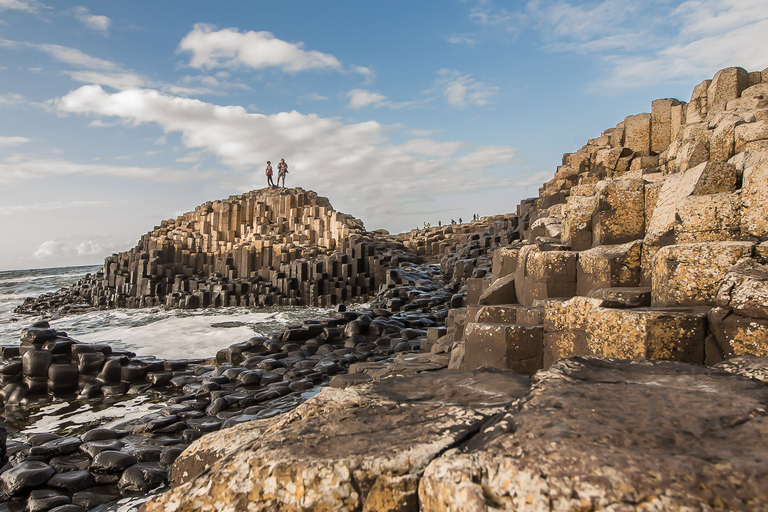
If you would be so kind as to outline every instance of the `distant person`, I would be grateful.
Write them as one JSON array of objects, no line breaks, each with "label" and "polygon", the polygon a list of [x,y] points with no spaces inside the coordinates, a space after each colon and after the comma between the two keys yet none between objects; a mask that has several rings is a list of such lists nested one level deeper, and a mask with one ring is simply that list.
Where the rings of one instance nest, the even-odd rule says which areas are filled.
[{"label": "distant person", "polygon": [[282,178],[282,186],[285,187],[285,178],[288,172],[288,165],[282,157],[281,161],[278,165],[278,177],[277,182],[279,187],[281,178]]},{"label": "distant person", "polygon": [[442,226],[441,221],[440,219],[438,222],[438,227],[441,227]]},{"label": "distant person", "polygon": [[273,181],[273,169],[270,161],[267,161],[267,166],[265,172],[267,179],[268,186],[275,186],[275,184]]},{"label": "distant person", "polygon": [[462,218],[459,218],[458,223],[461,224],[463,223]]},{"label": "distant person", "polygon": [[451,224],[454,225],[456,224],[456,221],[453,219],[451,219]]}]

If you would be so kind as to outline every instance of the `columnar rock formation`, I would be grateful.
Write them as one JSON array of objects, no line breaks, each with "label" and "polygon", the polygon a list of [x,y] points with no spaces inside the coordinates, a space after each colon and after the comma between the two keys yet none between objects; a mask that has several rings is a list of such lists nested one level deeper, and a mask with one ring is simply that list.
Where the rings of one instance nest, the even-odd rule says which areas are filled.
[{"label": "columnar rock formation", "polygon": [[64,312],[93,307],[149,307],[163,304],[169,307],[190,308],[217,306],[306,305],[327,306],[376,292],[392,262],[414,258],[403,252],[402,246],[381,233],[366,233],[362,221],[335,211],[327,199],[309,190],[269,188],[231,197],[222,201],[208,202],[177,218],[165,221],[143,236],[135,248],[107,258],[102,270],[71,288],[27,302],[18,310],[24,312],[58,309]]},{"label": "columnar rock formation", "polygon": [[768,113],[768,71],[750,73],[740,68],[727,68],[695,87],[689,103],[665,98],[652,102],[651,112],[630,116],[574,153],[566,154],[554,177],[541,188],[539,199],[522,203],[518,211],[524,238],[494,252],[492,274],[467,280],[467,312],[455,311],[448,317],[459,319],[449,333],[458,341],[457,354],[465,353],[463,363],[468,369],[486,365],[508,368],[530,374],[558,359],[575,355],[676,360],[709,365],[739,354],[768,355]]}]

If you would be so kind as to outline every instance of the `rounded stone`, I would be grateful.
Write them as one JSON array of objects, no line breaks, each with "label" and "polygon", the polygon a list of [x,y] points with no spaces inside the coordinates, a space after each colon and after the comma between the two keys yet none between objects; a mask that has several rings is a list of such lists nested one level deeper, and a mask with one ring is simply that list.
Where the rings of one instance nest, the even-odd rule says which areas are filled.
[{"label": "rounded stone", "polygon": [[91,470],[100,471],[121,472],[138,462],[133,455],[112,450],[106,450],[95,455],[91,464]]},{"label": "rounded stone", "polygon": [[30,489],[44,485],[55,473],[54,469],[49,465],[40,461],[25,461],[9,469],[0,476],[0,487],[8,496],[18,496]]},{"label": "rounded stone", "polygon": [[70,504],[70,497],[62,492],[54,489],[38,489],[31,492],[27,500],[27,506],[26,510],[29,512],[42,512],[50,510],[52,508],[63,505]]},{"label": "rounded stone", "polygon": [[120,437],[118,433],[113,430],[106,428],[95,428],[81,435],[80,438],[82,442],[87,442],[103,440],[111,439],[115,439]]},{"label": "rounded stone", "polygon": [[93,459],[95,457],[100,453],[107,450],[118,451],[125,445],[120,439],[104,439],[102,440],[90,441],[82,444],[79,449]]},{"label": "rounded stone", "polygon": [[46,485],[50,487],[54,487],[66,490],[70,493],[74,493],[81,490],[92,486],[95,484],[95,480],[89,471],[85,470],[77,470],[58,473],[50,478]]},{"label": "rounded stone", "polygon": [[132,491],[145,492],[161,486],[165,484],[167,480],[167,471],[162,468],[157,464],[149,463],[138,463],[124,470],[119,481],[118,485],[121,491]]},{"label": "rounded stone", "polygon": [[31,377],[48,377],[48,370],[53,361],[53,356],[50,352],[41,350],[30,350],[22,356],[23,375]]}]

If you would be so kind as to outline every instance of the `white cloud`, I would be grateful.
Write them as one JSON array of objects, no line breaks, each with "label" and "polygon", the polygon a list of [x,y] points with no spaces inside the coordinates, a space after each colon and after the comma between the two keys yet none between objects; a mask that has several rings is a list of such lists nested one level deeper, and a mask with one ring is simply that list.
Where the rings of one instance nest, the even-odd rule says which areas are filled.
[{"label": "white cloud", "polygon": [[9,106],[13,106],[25,103],[25,99],[22,95],[15,93],[8,93],[6,94],[0,94],[0,107]]},{"label": "white cloud", "polygon": [[99,15],[94,15],[89,12],[87,8],[81,6],[74,8],[74,16],[78,21],[88,28],[105,34],[108,32],[111,21],[107,16]]},{"label": "white cloud", "polygon": [[60,62],[83,68],[108,71],[114,71],[119,70],[119,66],[107,60],[102,59],[90,56],[77,49],[53,44],[30,44],[28,43],[24,46],[31,46],[49,54],[55,59]]},{"label": "white cloud", "polygon": [[272,33],[264,31],[257,32],[251,31],[242,33],[233,28],[216,30],[209,24],[196,24],[191,32],[184,37],[178,47],[179,51],[191,52],[190,66],[200,69],[231,68],[247,67],[257,69],[276,67],[288,72],[294,72],[312,69],[326,69],[341,70],[341,65],[337,58],[332,55],[313,50],[307,51],[303,49],[303,43],[290,43],[276,38]]},{"label": "white cloud", "polygon": [[458,142],[425,140],[412,140],[403,144],[392,144],[388,138],[392,128],[373,121],[346,124],[335,118],[323,118],[315,114],[306,115],[295,111],[267,115],[250,113],[240,106],[219,106],[197,100],[175,97],[151,90],[129,90],[111,94],[96,86],[83,86],[59,99],[56,104],[61,112],[73,113],[119,119],[130,126],[148,123],[158,124],[166,133],[178,132],[186,148],[217,156],[224,164],[237,172],[221,184],[230,188],[252,188],[254,182],[261,186],[263,162],[285,157],[291,167],[288,184],[312,189],[329,196],[340,211],[359,212],[375,226],[394,223],[393,217],[405,218],[431,198],[443,194],[470,192],[489,188],[510,186],[510,181],[494,172],[515,163],[517,151],[510,147],[477,147]]},{"label": "white cloud", "polygon": [[[768,54],[763,50],[768,44],[768,3],[763,0],[687,0],[680,2],[657,0],[638,2],[630,0],[601,0],[586,2],[570,0],[529,0],[515,11],[496,7],[494,1],[480,0],[470,11],[470,17],[486,31],[490,29],[516,33],[532,29],[539,34],[542,50],[593,55],[604,64],[605,74],[597,75],[594,87],[604,90],[647,86],[669,80],[690,81],[710,77],[721,68],[739,65],[749,70],[761,70],[768,66]],[[482,37],[482,31],[473,37]]]},{"label": "white cloud", "polygon": [[109,206],[113,206],[126,203],[111,201],[73,201],[69,202],[57,202],[35,203],[20,205],[4,206],[0,206],[0,215],[27,214],[36,211],[46,211],[61,210],[101,208]]},{"label": "white cloud", "polygon": [[104,85],[119,90],[143,87],[147,85],[144,79],[138,75],[126,72],[117,72],[81,71],[70,71],[65,73],[72,79],[82,83]]},{"label": "white cloud", "polygon": [[41,5],[37,0],[0,0],[0,10],[17,10],[29,12],[34,12],[40,9]]},{"label": "white cloud", "polygon": [[152,167],[124,166],[115,166],[107,164],[84,164],[58,159],[46,159],[20,154],[7,158],[0,162],[0,184],[33,179],[38,179],[49,176],[105,176],[124,179],[146,179],[154,182],[177,183],[208,177],[210,173],[202,173],[194,171]]},{"label": "white cloud", "polygon": [[385,105],[387,101],[387,97],[379,93],[371,92],[367,90],[359,89],[355,89],[348,92],[346,96],[350,99],[349,106],[352,108],[359,109],[364,107],[373,106],[380,107]]},{"label": "white cloud", "polygon": [[165,136],[160,136],[162,137],[158,137],[154,142],[155,145],[165,145],[167,142],[167,137]]},{"label": "white cloud", "polygon": [[354,66],[354,64],[351,68],[353,72],[360,74],[365,78],[364,84],[372,83],[375,79],[375,73],[370,68],[362,66]]},{"label": "white cloud", "polygon": [[298,97],[297,100],[298,102],[302,103],[306,101],[323,101],[328,100],[328,97],[321,95],[317,93],[308,93],[310,94],[305,94]]},{"label": "white cloud", "polygon": [[8,137],[0,136],[0,147],[9,146],[14,146],[30,142],[30,139],[23,137],[18,136],[14,136]]},{"label": "white cloud", "polygon": [[94,237],[96,239],[85,239],[81,236],[71,236],[61,239],[53,239],[42,242],[32,255],[35,259],[43,261],[55,261],[59,263],[66,261],[71,263],[90,263],[98,261],[115,252],[127,249],[130,244],[112,242]]},{"label": "white cloud", "polygon": [[473,79],[469,74],[463,75],[457,71],[444,68],[438,71],[438,78],[436,82],[438,88],[442,93],[449,105],[459,108],[464,108],[469,105],[482,106],[490,104],[497,93],[499,88]]}]

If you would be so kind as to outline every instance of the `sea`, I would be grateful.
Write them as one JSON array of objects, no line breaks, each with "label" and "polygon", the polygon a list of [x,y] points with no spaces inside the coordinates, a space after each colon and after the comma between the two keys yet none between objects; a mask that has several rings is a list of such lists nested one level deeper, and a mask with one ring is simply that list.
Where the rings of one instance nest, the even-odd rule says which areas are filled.
[{"label": "sea", "polygon": [[[275,307],[260,309],[237,307],[225,307],[193,310],[166,310],[161,308],[117,309],[97,311],[49,320],[52,327],[65,332],[72,338],[87,343],[101,342],[110,344],[113,348],[132,351],[139,355],[170,359],[178,358],[191,359],[214,357],[218,350],[258,335],[265,335],[279,330],[287,325],[296,324],[306,319],[326,317],[330,310],[312,307]],[[29,270],[0,271],[0,345],[18,344],[22,329],[39,320],[49,318],[15,314],[14,309],[28,297],[35,297],[43,293],[55,291],[75,283],[87,274],[96,272],[101,266],[78,266]]]},{"label": "sea", "polygon": [[[116,349],[127,350],[143,356],[154,356],[164,359],[202,359],[214,357],[218,350],[258,335],[265,336],[288,325],[300,323],[304,320],[328,317],[329,309],[310,307],[277,307],[258,309],[236,307],[190,310],[168,310],[157,308],[104,310],[52,319],[13,313],[15,308],[26,298],[57,290],[75,283],[88,273],[96,272],[101,266],[79,266],[0,272],[0,345],[19,345],[21,330],[39,320],[49,320],[52,327],[81,342],[94,343],[107,343]],[[4,415],[10,438],[21,439],[32,433],[49,432],[61,434],[80,433],[95,420],[108,427],[147,414],[160,405],[146,396],[124,396],[98,402],[60,401],[23,408],[5,407]]]}]

